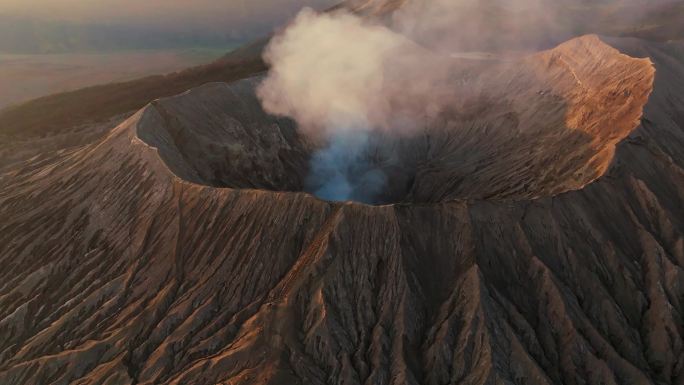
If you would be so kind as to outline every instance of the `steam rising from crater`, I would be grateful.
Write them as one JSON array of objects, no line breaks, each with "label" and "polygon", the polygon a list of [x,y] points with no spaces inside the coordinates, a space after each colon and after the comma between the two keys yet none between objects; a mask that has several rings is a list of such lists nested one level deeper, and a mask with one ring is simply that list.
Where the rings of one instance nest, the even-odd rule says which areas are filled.
[{"label": "steam rising from crater", "polygon": [[[349,13],[319,14],[305,8],[282,34],[274,38],[267,49],[264,58],[271,66],[270,72],[257,91],[266,112],[296,119],[302,133],[323,146],[312,157],[305,188],[324,199],[335,200],[353,200],[375,203],[387,180],[383,167],[370,160],[380,145],[377,136],[396,137],[410,134],[422,128],[419,122],[439,110],[439,100],[444,100],[449,88],[439,85],[445,77],[447,68],[443,59],[420,47],[404,36],[378,24],[373,24]],[[385,147],[386,160],[392,158]]]},{"label": "steam rising from crater", "polygon": [[[454,80],[453,62],[456,52],[479,51],[491,52],[548,48],[573,36],[582,25],[593,17],[580,3],[544,0],[421,0],[356,0],[347,4],[358,13],[372,16],[362,18],[344,11],[319,14],[305,8],[288,27],[271,41],[263,57],[272,68],[257,92],[267,113],[295,118],[301,132],[320,147],[311,160],[306,189],[325,199],[339,200],[354,199],[374,204],[388,179],[384,174],[388,167],[402,167],[392,153],[392,141],[407,135],[415,135],[426,129],[447,103],[454,105],[459,99],[455,93],[464,82]],[[374,11],[384,15],[383,24],[373,21]],[[381,153],[384,161],[370,160],[375,153]],[[388,14],[383,9],[395,10]]]}]

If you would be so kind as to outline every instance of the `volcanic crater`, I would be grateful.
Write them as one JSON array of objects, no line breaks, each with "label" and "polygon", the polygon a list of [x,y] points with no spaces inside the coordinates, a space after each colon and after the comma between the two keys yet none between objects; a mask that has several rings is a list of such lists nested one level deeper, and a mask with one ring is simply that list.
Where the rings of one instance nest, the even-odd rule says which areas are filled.
[{"label": "volcanic crater", "polygon": [[[642,111],[652,87],[654,71],[650,60],[631,58],[608,46],[595,35],[569,41],[553,50],[508,62],[494,63],[454,58],[453,84],[454,100],[435,117],[416,124],[410,135],[372,134],[368,148],[362,153],[364,168],[381,170],[387,178],[383,190],[364,203],[432,203],[463,199],[516,200],[548,196],[583,187],[603,174],[612,160],[615,145],[638,126]],[[210,84],[181,95],[153,102],[138,127],[138,136],[149,145],[157,148],[161,157],[173,172],[186,181],[216,187],[259,189],[284,192],[314,191],[307,179],[313,155],[325,142],[315,142],[300,134],[293,120],[268,115],[261,107],[254,90],[260,81],[258,77],[231,84]]]}]

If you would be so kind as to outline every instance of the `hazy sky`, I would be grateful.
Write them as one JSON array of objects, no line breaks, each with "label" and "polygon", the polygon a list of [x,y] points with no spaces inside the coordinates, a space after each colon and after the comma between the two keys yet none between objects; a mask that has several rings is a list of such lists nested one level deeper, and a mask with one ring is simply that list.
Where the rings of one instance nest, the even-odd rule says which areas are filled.
[{"label": "hazy sky", "polygon": [[0,14],[34,17],[51,20],[93,24],[144,24],[173,29],[197,28],[230,29],[253,23],[262,25],[276,23],[289,17],[306,4],[318,8],[334,5],[338,0],[0,0]]}]

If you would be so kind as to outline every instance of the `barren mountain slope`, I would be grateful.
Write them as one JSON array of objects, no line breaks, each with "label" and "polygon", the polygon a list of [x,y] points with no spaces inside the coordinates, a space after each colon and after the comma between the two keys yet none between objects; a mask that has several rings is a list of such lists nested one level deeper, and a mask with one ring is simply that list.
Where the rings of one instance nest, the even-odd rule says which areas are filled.
[{"label": "barren mountain slope", "polygon": [[[433,134],[454,135],[453,149],[427,153],[428,160],[457,155],[463,163],[475,158],[480,166],[457,171],[464,179],[435,196],[420,200],[419,188],[401,204],[380,206],[323,202],[305,193],[268,191],[289,189],[293,169],[309,154],[310,145],[298,139],[291,123],[259,114],[248,83],[210,85],[148,105],[100,141],[80,149],[41,156],[0,177],[0,366],[0,384],[184,384],[681,384],[684,379],[682,303],[684,296],[684,170],[684,46],[680,43],[657,44],[634,40],[611,40],[611,44],[634,56],[649,56],[656,67],[654,87],[638,126],[640,110],[651,90],[652,68],[648,61],[628,58],[590,36],[530,58],[527,74],[538,74],[543,94],[508,95],[509,105],[481,115],[492,119],[475,126],[459,108]],[[513,112],[520,114],[520,129],[505,133],[514,142],[530,127],[543,138],[529,148],[492,148],[490,127],[515,127],[500,121]],[[463,141],[491,151],[495,166],[468,153]],[[536,115],[518,99],[548,108],[555,99],[558,111]],[[482,200],[479,191],[493,184],[496,200]],[[415,186],[429,185],[431,176],[423,172]],[[513,91],[518,72],[507,72]],[[221,188],[217,186],[257,187],[265,190]],[[584,77],[610,68],[602,78]],[[526,180],[535,188],[522,189],[519,180]],[[587,139],[571,141],[571,131]],[[558,173],[560,164],[574,172]]]}]

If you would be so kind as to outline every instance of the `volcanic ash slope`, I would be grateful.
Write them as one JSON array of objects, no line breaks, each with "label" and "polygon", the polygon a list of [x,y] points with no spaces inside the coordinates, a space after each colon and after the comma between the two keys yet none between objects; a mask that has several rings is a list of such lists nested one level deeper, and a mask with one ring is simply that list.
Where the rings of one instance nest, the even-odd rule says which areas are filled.
[{"label": "volcanic ash slope", "polygon": [[639,59],[628,57],[591,35],[504,67],[483,68],[474,81],[475,96],[454,103],[453,112],[419,138],[412,186],[394,191],[400,204],[379,206],[323,202],[299,190],[312,145],[298,136],[292,122],[264,115],[253,93],[255,79],[232,84],[211,84],[150,104],[99,142],[77,150],[41,156],[0,177],[0,384],[9,384],[457,384],[681,384],[684,379],[683,329],[684,266],[684,44],[655,44],[634,40],[612,40],[610,44]]}]

